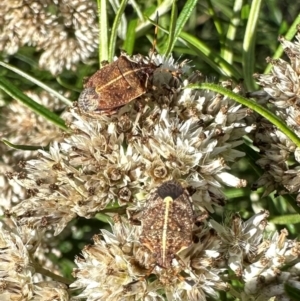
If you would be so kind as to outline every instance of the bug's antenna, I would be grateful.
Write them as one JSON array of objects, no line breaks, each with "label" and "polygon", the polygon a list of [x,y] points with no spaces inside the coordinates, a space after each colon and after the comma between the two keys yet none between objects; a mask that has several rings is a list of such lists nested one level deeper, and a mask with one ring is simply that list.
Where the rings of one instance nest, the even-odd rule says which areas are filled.
[{"label": "bug's antenna", "polygon": [[157,11],[156,18],[156,24],[154,34],[154,38],[152,51],[155,52],[156,44],[157,46],[158,31],[158,25],[159,15]]},{"label": "bug's antenna", "polygon": [[152,60],[152,56],[154,55],[157,43],[158,31],[158,23],[159,15],[157,11],[156,16],[156,24],[154,34],[154,39],[152,45],[150,60]]}]

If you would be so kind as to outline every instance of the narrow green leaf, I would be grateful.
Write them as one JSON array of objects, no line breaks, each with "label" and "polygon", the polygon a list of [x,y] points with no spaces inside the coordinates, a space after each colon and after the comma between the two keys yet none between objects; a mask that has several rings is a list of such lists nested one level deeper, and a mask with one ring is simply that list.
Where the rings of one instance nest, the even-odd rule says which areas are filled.
[{"label": "narrow green leaf", "polygon": [[223,48],[223,51],[221,51],[223,59],[231,64],[232,62],[233,64],[233,56],[234,50],[233,52],[237,32],[238,28],[238,24],[239,25],[241,20],[240,15],[241,17],[241,11],[243,3],[243,0],[235,0],[235,1],[232,14],[228,28]]},{"label": "narrow green leaf", "polygon": [[142,11],[140,7],[140,3],[139,5],[135,0],[131,0],[130,3],[132,7],[136,13],[138,17],[138,18],[140,21],[144,21],[145,19]]},{"label": "narrow green leaf", "polygon": [[97,213],[96,216],[96,218],[104,223],[113,223],[113,219],[108,215],[104,213]]},{"label": "narrow green leaf", "polygon": [[257,87],[253,78],[255,61],[256,61],[255,52],[254,50],[255,46],[256,31],[258,23],[259,14],[261,10],[261,6],[262,0],[253,0],[251,6],[250,12],[246,28],[243,44],[243,76],[245,85],[249,91],[254,91]]},{"label": "narrow green leaf", "polygon": [[[128,21],[125,13],[122,13],[119,24],[117,27],[117,37],[124,41],[126,37]],[[110,0],[109,2],[112,7],[115,16],[117,14],[120,7],[120,0]]]},{"label": "narrow green leaf", "polygon": [[190,56],[195,56],[198,54],[191,48],[186,46],[180,47],[175,46],[173,50],[173,52],[182,54],[186,54]]},{"label": "narrow green leaf", "polygon": [[180,37],[187,42],[192,49],[196,52],[198,56],[206,62],[220,74],[230,77],[234,77],[237,81],[241,78],[241,74],[230,64],[225,61],[219,54],[210,49],[206,44],[199,40],[195,37],[185,32],[181,32]]},{"label": "narrow green leaf", "polygon": [[230,199],[232,201],[237,198],[246,197],[249,195],[249,190],[247,189],[228,188],[227,187],[224,191],[224,193],[227,199]]},{"label": "narrow green leaf", "polygon": [[182,8],[179,16],[178,17],[175,30],[175,40],[178,38],[184,27],[186,23],[189,19],[198,1],[196,0],[187,0],[185,4],[183,8]]},{"label": "narrow green leaf", "polygon": [[43,146],[24,145],[20,145],[14,144],[5,139],[2,139],[1,141],[8,146],[14,149],[22,150],[33,151],[41,149],[44,150],[49,150],[49,145],[43,147]]},{"label": "narrow green leaf", "polygon": [[291,224],[295,224],[300,223],[300,215],[298,214],[289,214],[291,215],[287,215],[277,216],[273,218],[270,218],[270,222],[274,223],[275,224],[282,225]]},{"label": "narrow green leaf", "polygon": [[[297,17],[294,21],[289,30],[285,36],[285,39],[289,40],[289,41],[293,39],[298,30],[298,26],[300,23],[300,15],[299,13]],[[273,56],[273,59],[277,59],[280,58],[283,53],[283,49],[281,45],[279,45]],[[272,67],[272,65],[270,64],[268,64],[264,72],[264,74],[265,74],[269,73]]]},{"label": "narrow green leaf", "polygon": [[300,292],[299,288],[297,288],[293,286],[290,284],[288,283],[290,282],[285,282],[284,287],[286,293],[290,299],[290,300],[295,301],[299,301],[300,299]]},{"label": "narrow green leaf", "polygon": [[242,151],[247,154],[247,157],[248,163],[251,168],[256,176],[260,177],[263,173],[262,169],[255,163],[260,157],[258,153],[258,152],[253,149],[253,144],[247,136],[245,136],[244,138],[243,136],[244,144],[241,145],[236,148],[241,151]]},{"label": "narrow green leaf", "polygon": [[288,195],[284,195],[280,197],[291,206],[295,212],[297,212],[300,216],[300,208],[297,204],[295,199],[292,195],[286,194]]},{"label": "narrow green leaf", "polygon": [[13,98],[22,103],[33,111],[42,116],[46,119],[60,128],[64,130],[68,130],[63,120],[57,115],[49,110],[45,107],[39,104],[26,95],[15,86],[4,78],[0,76],[0,88]]},{"label": "narrow green leaf", "polygon": [[[61,86],[67,90],[79,92],[83,91],[82,90],[82,87],[81,89],[79,88],[74,87],[74,83],[72,83],[70,84],[63,80],[63,78],[59,76],[57,76],[56,79],[57,83],[61,84],[59,85]],[[73,102],[70,103],[73,104]]]},{"label": "narrow green leaf", "polygon": [[109,57],[108,52],[108,29],[107,10],[108,12],[107,5],[107,1],[105,0],[97,0],[98,10],[99,30],[99,64],[103,61],[107,61]]},{"label": "narrow green leaf", "polygon": [[226,96],[239,103],[251,109],[259,114],[268,120],[273,124],[289,138],[292,142],[296,144],[297,147],[300,147],[300,138],[279,118],[273,113],[266,108],[251,100],[246,98],[218,85],[209,83],[202,83],[200,84],[190,85],[186,87],[192,89],[211,90]]},{"label": "narrow green leaf", "polygon": [[220,38],[222,39],[224,35],[223,31],[222,22],[220,20],[219,16],[219,12],[220,10],[218,6],[217,10],[218,8],[218,12],[217,14],[210,0],[207,0],[208,6],[208,12],[210,16],[212,16],[215,26],[216,29],[218,33]]},{"label": "narrow green leaf", "polygon": [[169,56],[171,53],[173,49],[174,45],[173,43],[175,39],[174,36],[175,36],[175,32],[177,17],[178,12],[176,2],[174,1],[172,6],[170,23],[169,30],[168,38],[167,43],[165,50],[163,53],[165,56]]},{"label": "narrow green leaf", "polygon": [[17,68],[1,61],[0,60],[0,65],[6,68],[7,69],[12,71],[33,83],[42,88],[46,91],[53,95],[59,99],[67,105],[70,106],[72,105],[72,101],[66,98],[58,92],[55,90],[46,85],[42,82],[28,74]]},{"label": "narrow green leaf", "polygon": [[123,49],[130,55],[132,55],[134,47],[135,41],[135,32],[137,24],[137,19],[134,19],[129,22],[127,31],[126,38],[123,45]]},{"label": "narrow green leaf", "polygon": [[115,50],[117,37],[117,32],[123,13],[128,2],[128,0],[122,0],[122,1],[118,10],[115,16],[114,22],[112,27],[110,35],[109,50],[108,57],[108,61],[111,62],[115,54]]},{"label": "narrow green leaf", "polygon": [[22,52],[18,52],[14,54],[15,57],[22,62],[26,63],[27,64],[33,68],[34,69],[38,69],[39,67],[38,61],[36,59],[35,60],[33,55],[31,58],[30,54],[28,55],[27,53],[26,55],[21,53]]},{"label": "narrow green leaf", "polygon": [[[194,8],[198,1],[196,0],[187,0],[185,4],[180,13],[177,20],[176,21],[176,26],[173,34],[170,32],[168,33],[173,35],[172,38],[171,43],[168,47],[168,54],[171,53],[177,40],[181,33],[186,23],[189,19],[192,13]],[[173,8],[175,5],[173,1],[173,3]],[[175,10],[174,15],[176,12]],[[173,15],[173,10],[172,13]]]}]

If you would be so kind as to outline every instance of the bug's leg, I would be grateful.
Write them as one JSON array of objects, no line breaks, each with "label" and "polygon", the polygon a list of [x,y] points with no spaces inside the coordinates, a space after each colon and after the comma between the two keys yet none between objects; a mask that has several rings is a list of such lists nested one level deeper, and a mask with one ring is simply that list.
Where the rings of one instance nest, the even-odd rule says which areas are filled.
[{"label": "bug's leg", "polygon": [[204,221],[207,220],[208,216],[209,216],[207,211],[202,211],[202,212],[194,216],[194,222],[197,226],[199,223],[199,225],[203,224]]}]

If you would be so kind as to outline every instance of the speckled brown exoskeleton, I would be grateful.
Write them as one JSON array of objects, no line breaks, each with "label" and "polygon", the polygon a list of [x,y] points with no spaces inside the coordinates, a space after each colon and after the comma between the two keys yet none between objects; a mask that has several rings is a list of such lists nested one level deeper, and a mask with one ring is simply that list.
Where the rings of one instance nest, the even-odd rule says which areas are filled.
[{"label": "speckled brown exoskeleton", "polygon": [[194,212],[190,195],[187,190],[182,187],[181,184],[175,181],[167,181],[160,186],[153,192],[150,195],[143,210],[138,215],[138,219],[141,223],[142,231],[139,239],[141,244],[149,249],[155,259],[156,265],[167,269],[171,266],[172,260],[178,252],[188,247],[192,244],[193,240]]},{"label": "speckled brown exoskeleton", "polygon": [[85,112],[92,113],[101,113],[105,112],[109,113],[146,93],[150,80],[155,70],[159,67],[150,61],[149,62],[145,62],[142,56],[136,61],[123,53],[117,60],[104,66],[94,74],[85,82],[83,91],[81,93],[78,100],[78,107]]}]

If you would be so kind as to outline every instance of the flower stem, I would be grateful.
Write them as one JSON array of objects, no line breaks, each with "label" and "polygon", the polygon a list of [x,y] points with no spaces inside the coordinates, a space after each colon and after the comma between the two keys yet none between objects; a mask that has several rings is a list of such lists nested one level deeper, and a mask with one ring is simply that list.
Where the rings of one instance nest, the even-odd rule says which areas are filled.
[{"label": "flower stem", "polygon": [[73,281],[71,280],[56,274],[55,274],[48,270],[41,267],[39,264],[35,263],[34,262],[34,267],[36,272],[48,277],[52,278],[52,279],[65,284],[68,285],[70,285]]}]

